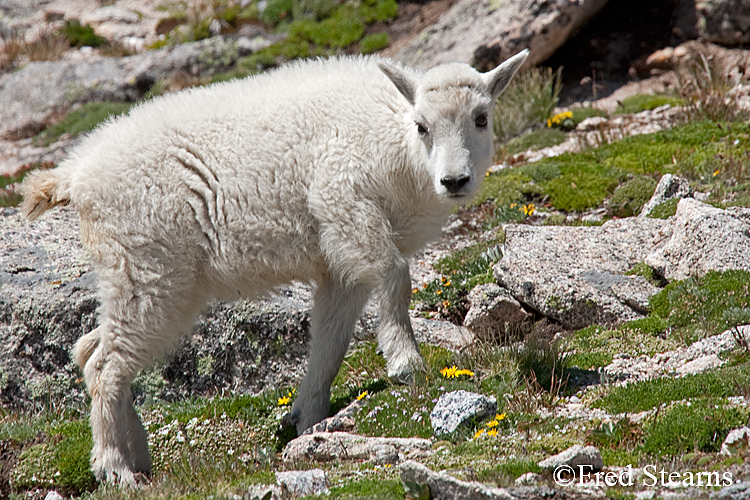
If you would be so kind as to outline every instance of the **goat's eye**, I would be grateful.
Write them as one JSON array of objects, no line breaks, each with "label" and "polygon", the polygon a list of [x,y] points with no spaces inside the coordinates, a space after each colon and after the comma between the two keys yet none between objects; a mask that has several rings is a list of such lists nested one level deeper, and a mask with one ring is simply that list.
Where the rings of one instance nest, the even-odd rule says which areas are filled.
[{"label": "goat's eye", "polygon": [[487,127],[488,123],[488,118],[487,114],[482,113],[476,117],[475,122],[476,127],[480,128],[484,128]]},{"label": "goat's eye", "polygon": [[423,136],[427,135],[429,131],[426,125],[420,122],[416,122],[418,133],[422,136]]}]

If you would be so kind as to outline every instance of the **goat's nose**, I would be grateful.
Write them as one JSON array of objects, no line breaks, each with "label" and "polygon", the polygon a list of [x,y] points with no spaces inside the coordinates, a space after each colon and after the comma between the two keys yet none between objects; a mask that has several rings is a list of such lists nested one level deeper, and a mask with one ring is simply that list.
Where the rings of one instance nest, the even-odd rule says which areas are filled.
[{"label": "goat's nose", "polygon": [[446,176],[441,178],[440,182],[448,191],[450,193],[454,194],[460,191],[470,180],[470,175],[463,174],[456,177],[450,176]]}]

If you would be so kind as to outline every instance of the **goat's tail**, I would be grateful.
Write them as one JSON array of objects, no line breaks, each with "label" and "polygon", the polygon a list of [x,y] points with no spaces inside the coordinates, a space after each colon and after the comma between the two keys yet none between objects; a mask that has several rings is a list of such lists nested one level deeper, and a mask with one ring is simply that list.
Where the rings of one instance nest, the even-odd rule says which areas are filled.
[{"label": "goat's tail", "polygon": [[100,341],[100,332],[98,328],[79,338],[76,342],[73,348],[73,356],[76,362],[81,369],[84,370],[86,363],[93,354],[95,350],[98,346]]},{"label": "goat's tail", "polygon": [[36,219],[48,210],[57,205],[66,205],[70,203],[70,197],[69,190],[66,183],[61,178],[61,172],[57,169],[52,170],[40,170],[29,174],[21,185],[20,190],[23,200],[20,205],[21,212],[28,218],[32,220]]}]

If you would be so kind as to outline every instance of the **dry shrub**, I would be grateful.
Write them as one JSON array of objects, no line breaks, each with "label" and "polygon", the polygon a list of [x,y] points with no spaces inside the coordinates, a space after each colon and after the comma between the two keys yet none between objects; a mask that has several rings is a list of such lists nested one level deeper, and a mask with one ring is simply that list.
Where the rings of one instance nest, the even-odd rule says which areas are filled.
[{"label": "dry shrub", "polygon": [[24,41],[22,47],[22,54],[30,61],[50,61],[59,60],[70,47],[68,40],[57,30],[47,26],[41,30],[39,34],[33,39]]}]

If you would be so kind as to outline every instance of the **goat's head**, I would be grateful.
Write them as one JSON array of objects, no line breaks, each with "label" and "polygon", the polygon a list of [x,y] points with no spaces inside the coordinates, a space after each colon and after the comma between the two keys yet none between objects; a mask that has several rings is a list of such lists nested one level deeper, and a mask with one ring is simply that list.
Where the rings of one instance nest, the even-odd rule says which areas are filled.
[{"label": "goat's head", "polygon": [[458,201],[465,199],[476,191],[492,161],[493,151],[493,111],[495,100],[505,89],[516,72],[527,58],[528,50],[524,50],[488,73],[479,73],[468,65],[456,63],[443,64],[421,74],[405,68],[380,61],[380,68],[387,75],[413,107],[413,128],[411,133],[419,137],[414,142],[422,145],[437,194],[446,198]]}]

